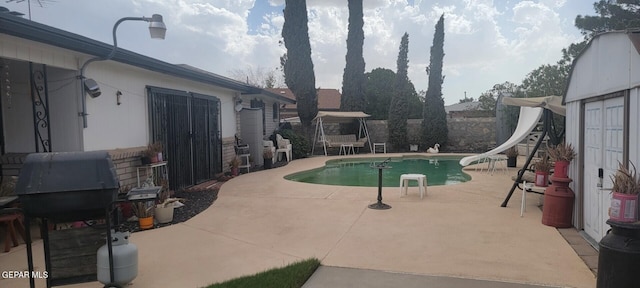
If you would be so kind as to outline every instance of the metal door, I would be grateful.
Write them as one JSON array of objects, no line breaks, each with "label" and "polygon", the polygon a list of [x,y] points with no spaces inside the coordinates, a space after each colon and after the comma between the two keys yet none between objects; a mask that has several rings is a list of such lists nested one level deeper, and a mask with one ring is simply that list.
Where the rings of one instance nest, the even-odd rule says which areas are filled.
[{"label": "metal door", "polygon": [[201,95],[194,95],[191,101],[192,143],[193,159],[193,165],[194,184],[198,184],[213,178],[215,174],[221,172],[221,158],[219,153],[221,144],[218,126],[218,110],[219,101],[214,100],[209,97]]},{"label": "metal door", "polygon": [[168,176],[171,189],[178,189],[194,185],[213,178],[215,174],[221,172],[221,146],[219,128],[219,100],[214,97],[155,87],[149,87],[149,111],[153,141],[161,141],[164,145],[165,157],[168,161]]}]

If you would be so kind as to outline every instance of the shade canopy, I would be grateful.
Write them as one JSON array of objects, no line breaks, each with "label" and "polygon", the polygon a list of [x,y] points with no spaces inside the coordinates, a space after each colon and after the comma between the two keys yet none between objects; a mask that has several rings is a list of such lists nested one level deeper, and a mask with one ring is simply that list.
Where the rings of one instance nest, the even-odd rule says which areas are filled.
[{"label": "shade canopy", "polygon": [[566,109],[564,105],[562,105],[562,97],[558,96],[543,96],[545,97],[522,98],[504,97],[501,102],[506,105],[515,106],[535,107],[539,107],[547,109],[557,114],[564,116],[566,115]]},{"label": "shade canopy", "polygon": [[371,115],[365,113],[360,111],[351,111],[347,112],[343,111],[318,111],[317,115],[313,120],[317,120],[321,118],[323,122],[350,122],[355,119],[359,119],[366,118],[370,117]]}]

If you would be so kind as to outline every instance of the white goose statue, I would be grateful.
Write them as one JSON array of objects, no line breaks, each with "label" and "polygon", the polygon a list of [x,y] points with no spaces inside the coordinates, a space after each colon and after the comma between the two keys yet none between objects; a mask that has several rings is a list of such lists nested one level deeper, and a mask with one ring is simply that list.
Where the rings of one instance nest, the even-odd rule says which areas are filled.
[{"label": "white goose statue", "polygon": [[427,153],[439,153],[439,150],[440,144],[436,143],[433,148],[429,148],[427,149]]}]

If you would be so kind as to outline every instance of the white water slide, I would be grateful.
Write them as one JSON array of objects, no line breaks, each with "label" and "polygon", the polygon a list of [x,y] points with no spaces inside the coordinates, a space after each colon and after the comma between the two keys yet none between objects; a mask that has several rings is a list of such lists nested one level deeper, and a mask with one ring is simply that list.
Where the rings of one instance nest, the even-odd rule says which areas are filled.
[{"label": "white water slide", "polygon": [[494,155],[504,151],[516,145],[526,138],[535,127],[539,121],[543,113],[543,109],[547,109],[554,113],[561,115],[565,115],[566,111],[565,107],[562,103],[562,97],[558,96],[544,96],[546,97],[523,98],[518,98],[504,97],[502,101],[504,105],[520,106],[520,114],[515,131],[508,140],[496,148],[482,154],[469,156],[461,159],[459,163],[464,167],[476,161],[483,159],[488,156]]},{"label": "white water slide", "polygon": [[516,145],[526,138],[539,122],[544,108],[536,107],[528,107],[522,106],[520,109],[520,114],[515,131],[510,138],[499,146],[487,152],[481,154],[464,157],[458,162],[463,166],[467,166],[476,161],[484,159],[489,156],[497,154],[506,150]]}]

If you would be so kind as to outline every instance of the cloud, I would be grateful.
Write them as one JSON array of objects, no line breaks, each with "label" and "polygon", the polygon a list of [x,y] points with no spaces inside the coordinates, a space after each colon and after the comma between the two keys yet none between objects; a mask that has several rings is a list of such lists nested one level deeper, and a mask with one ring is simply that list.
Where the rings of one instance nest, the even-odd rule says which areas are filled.
[{"label": "cloud", "polygon": [[[554,63],[561,58],[560,50],[572,43],[583,39],[572,23],[578,11],[592,11],[591,3],[587,1],[543,0],[514,1],[472,0],[441,0],[436,2],[420,0],[364,0],[364,55],[367,71],[380,67],[395,70],[400,39],[405,32],[409,33],[409,76],[417,90],[426,90],[428,85],[425,70],[429,60],[435,25],[441,14],[445,16],[445,47],[443,92],[446,103],[451,104],[464,97],[464,90],[471,97],[476,97],[496,84],[507,81],[518,83],[533,69],[543,64]],[[163,15],[168,28],[166,40],[160,42],[149,40],[144,29],[129,29],[142,24],[124,23],[118,33],[119,47],[169,62],[189,64],[218,74],[227,75],[227,71],[247,66],[271,69],[279,66],[279,58],[286,50],[278,44],[284,19],[281,9],[285,0],[201,0],[139,0],[125,1],[93,0],[75,2],[59,1],[43,9],[33,9],[33,20],[111,44],[111,25],[121,17],[158,13]],[[348,15],[347,0],[307,0],[310,40],[317,86],[341,89],[345,62]],[[25,4],[6,3],[9,9],[24,12]]]}]

